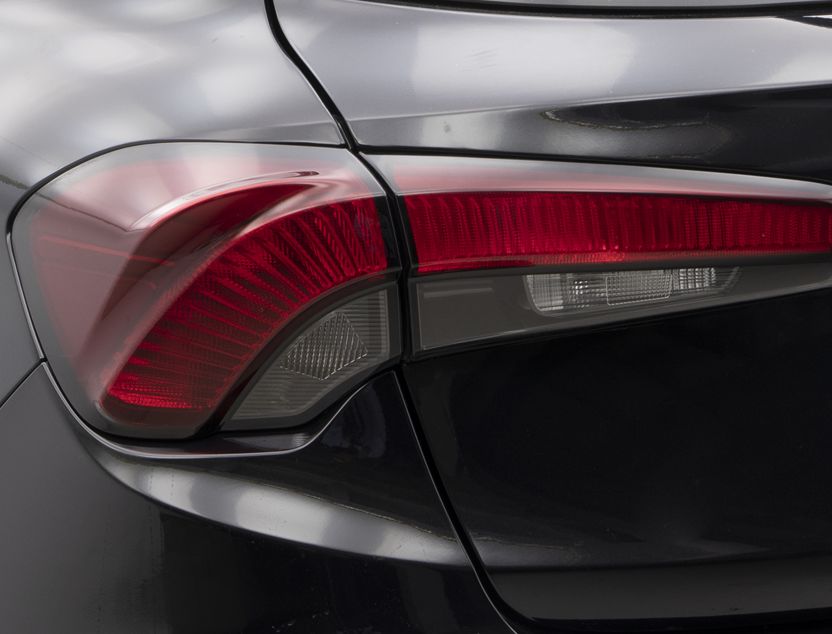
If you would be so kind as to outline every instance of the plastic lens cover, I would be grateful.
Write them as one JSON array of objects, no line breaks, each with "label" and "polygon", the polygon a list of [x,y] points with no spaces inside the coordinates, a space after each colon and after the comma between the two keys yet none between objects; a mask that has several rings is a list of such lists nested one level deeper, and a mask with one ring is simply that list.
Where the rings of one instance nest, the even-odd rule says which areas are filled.
[{"label": "plastic lens cover", "polygon": [[397,310],[398,301],[394,286],[383,290],[370,292],[328,312],[293,337],[283,348],[260,376],[253,381],[254,386],[242,399],[226,428],[241,426],[249,428],[259,425],[266,427],[288,427],[308,418],[311,407],[318,411],[332,403],[331,395],[334,389],[351,384],[399,353],[399,340]]},{"label": "plastic lens cover", "polygon": [[323,311],[332,297],[385,284],[398,273],[381,188],[357,159],[340,149],[233,143],[161,143],[126,147],[94,158],[55,178],[29,198],[14,221],[12,242],[24,292],[38,336],[61,387],[82,418],[105,432],[145,438],[183,438],[218,424],[270,353],[275,341],[291,336]]},{"label": "plastic lens cover", "polygon": [[738,273],[738,268],[701,267],[697,268],[666,269],[635,271],[592,272],[580,273],[552,273],[525,275],[525,280],[531,302],[535,309],[546,315],[564,314],[572,312],[605,311],[627,306],[676,302],[696,297],[703,297],[728,292]]}]

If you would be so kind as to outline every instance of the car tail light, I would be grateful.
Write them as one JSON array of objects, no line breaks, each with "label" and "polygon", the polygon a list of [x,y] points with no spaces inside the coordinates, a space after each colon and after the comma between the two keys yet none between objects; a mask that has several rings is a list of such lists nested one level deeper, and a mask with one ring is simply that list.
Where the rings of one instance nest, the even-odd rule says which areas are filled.
[{"label": "car tail light", "polygon": [[495,338],[606,323],[819,288],[832,282],[832,213],[830,189],[822,185],[764,178],[665,169],[489,159],[390,156],[371,159],[400,196],[410,234],[414,274],[410,284],[414,298],[413,331],[416,352]]},{"label": "car tail light", "polygon": [[[21,282],[36,331],[61,387],[82,418],[104,431],[141,438],[184,438],[207,431],[289,428],[311,421],[363,380],[400,356],[398,277],[400,269],[383,190],[361,163],[344,150],[249,144],[169,143],[127,147],[89,160],[45,185],[24,203],[13,227],[12,242]],[[399,196],[409,254],[412,354],[434,353],[446,347],[623,321],[816,289],[832,285],[832,189],[824,185],[777,179],[652,168],[452,157],[378,156],[369,158]]]},{"label": "car tail light", "polygon": [[14,226],[13,244],[25,293],[44,349],[68,398],[86,419],[105,431],[140,437],[185,437],[229,419],[232,427],[278,427],[299,424],[331,402],[339,389],[398,354],[395,279],[398,268],[381,190],[357,160],[339,150],[242,144],[172,143],[130,147],[94,158],[47,184],[25,203]]}]

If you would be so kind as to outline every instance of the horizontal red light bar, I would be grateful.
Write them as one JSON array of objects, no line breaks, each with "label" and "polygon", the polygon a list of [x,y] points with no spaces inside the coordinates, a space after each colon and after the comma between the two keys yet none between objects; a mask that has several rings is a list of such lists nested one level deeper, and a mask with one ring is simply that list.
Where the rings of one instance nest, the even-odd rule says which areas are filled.
[{"label": "horizontal red light bar", "polygon": [[764,199],[742,199],[695,196],[610,193],[553,192],[506,192],[421,193],[404,197],[420,273],[471,269],[547,265],[632,262],[713,257],[815,254],[832,250],[832,209],[828,204]]}]

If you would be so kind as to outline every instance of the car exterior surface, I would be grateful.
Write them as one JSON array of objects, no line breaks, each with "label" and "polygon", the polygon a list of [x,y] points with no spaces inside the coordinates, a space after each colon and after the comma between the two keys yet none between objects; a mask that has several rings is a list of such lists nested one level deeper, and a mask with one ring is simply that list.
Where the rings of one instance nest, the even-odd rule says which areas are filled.
[{"label": "car exterior surface", "polygon": [[0,259],[0,621],[8,632],[487,633],[707,631],[815,633],[832,629],[832,528],[828,351],[832,343],[832,221],[827,209],[832,197],[832,15],[824,2],[380,2],[364,0],[5,1],[0,8],[0,209],[7,229]]}]

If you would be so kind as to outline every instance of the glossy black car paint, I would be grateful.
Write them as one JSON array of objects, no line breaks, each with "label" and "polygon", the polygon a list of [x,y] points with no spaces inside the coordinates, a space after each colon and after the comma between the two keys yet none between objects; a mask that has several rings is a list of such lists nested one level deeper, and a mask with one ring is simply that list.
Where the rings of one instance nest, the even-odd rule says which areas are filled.
[{"label": "glossy black car paint", "polygon": [[[3,521],[0,525],[0,614],[4,630],[19,632],[511,632],[609,628],[601,611],[587,623],[546,623],[565,614],[543,583],[528,585],[517,565],[517,525],[503,515],[520,510],[532,535],[547,540],[564,537],[563,510],[581,510],[570,535],[575,567],[600,560],[640,564],[657,560],[687,561],[703,554],[693,538],[700,526],[714,527],[720,560],[781,563],[800,578],[785,600],[795,605],[809,572],[829,581],[824,449],[823,323],[799,324],[802,302],[819,302],[818,321],[829,310],[819,297],[782,300],[786,336],[763,316],[753,333],[741,321],[756,307],[698,316],[423,361],[406,367],[407,387],[392,375],[381,376],[347,403],[323,436],[296,453],[254,459],[170,460],[131,454],[89,435],[60,399],[27,326],[4,243],[0,266],[0,420]],[[0,57],[8,61],[0,78],[0,217],[10,224],[16,204],[39,182],[90,155],[124,144],[183,139],[348,145],[352,150],[498,154],[725,169],[831,180],[829,104],[832,81],[832,22],[818,5],[804,14],[778,8],[667,20],[482,11],[337,0],[277,0],[269,29],[270,0],[11,2],[0,7]],[[586,399],[599,406],[587,378],[598,376],[587,350],[603,360],[609,342],[635,350],[620,400],[658,377],[642,354],[644,334],[656,362],[671,363],[672,350],[654,342],[679,342],[692,357],[674,371],[703,382],[737,413],[728,430],[717,415],[706,419],[707,436],[687,425],[676,440],[661,422],[662,406],[677,412],[685,395],[668,382],[634,438],[611,413],[587,425],[551,426],[548,386],[556,375],[569,386],[570,418],[580,419]],[[722,344],[739,369],[760,361],[771,365],[770,375],[754,366],[739,387],[749,395],[763,376],[772,389],[792,384],[787,396],[803,416],[757,405],[755,412],[771,421],[761,429],[739,409],[741,395],[721,386],[737,376],[699,376],[694,369]],[[470,363],[485,360],[513,369],[508,378],[525,400],[507,399],[491,411],[469,385],[493,385],[496,377]],[[828,632],[825,612],[762,615],[767,631]],[[543,354],[571,349],[576,365],[535,383]],[[690,333],[711,329],[715,319],[739,337],[693,346]],[[760,631],[760,620],[753,615],[702,624],[721,630]],[[496,575],[498,594],[481,567],[483,562],[516,579],[521,599]],[[676,460],[662,462],[666,478],[650,479],[651,456],[669,449]],[[788,334],[810,349],[770,352],[764,334],[781,344]],[[520,450],[559,452],[562,462],[522,460]],[[807,360],[816,371],[797,387],[792,369]],[[672,625],[655,621],[612,625],[632,631]],[[576,487],[541,488],[539,479],[565,477]],[[411,420],[401,388],[411,395],[422,420]],[[780,443],[805,460],[798,464],[775,451]],[[641,495],[636,510],[613,493]],[[607,367],[607,390],[623,375]],[[454,505],[443,509],[434,483]],[[581,598],[598,607],[598,589]],[[745,460],[724,457],[734,448]],[[589,489],[598,508],[586,507]],[[639,456],[641,469],[626,469]]]},{"label": "glossy black car paint", "polygon": [[832,297],[828,291],[534,341],[516,343],[411,363],[405,371],[427,439],[454,507],[502,596],[521,611],[541,618],[569,620],[722,616],[826,608],[832,588],[832,516],[829,505],[832,402],[826,384],[826,351],[832,343]]},{"label": "glossy black car paint", "polygon": [[[817,7],[811,14],[774,17],[715,14],[691,19],[639,19],[620,12],[616,17],[572,16],[431,9],[416,5],[334,0],[275,0],[284,32],[338,106],[358,145],[380,151],[398,148],[470,153],[505,154],[723,169],[822,179],[830,175],[829,118],[832,54],[832,18]],[[339,59],[328,54],[333,49],[353,51],[348,73]]]},{"label": "glossy black car paint", "polygon": [[[404,373],[449,501],[501,600],[524,615],[564,627],[580,622],[630,631],[650,627],[678,627],[735,626],[761,617],[769,623],[829,608],[831,574],[824,480],[829,402],[823,373],[828,297],[805,297],[534,343],[516,343],[413,362]],[[577,159],[727,170],[829,181],[832,169],[829,143],[832,21],[821,12],[810,15],[711,14],[641,18],[620,14],[477,11],[472,4],[438,8],[408,3],[275,0],[286,36],[334,100],[358,146],[369,154],[405,151]],[[332,46],[355,51],[355,72],[344,73],[326,51]]]},{"label": "glossy black car paint", "polygon": [[[314,445],[292,455],[245,459],[165,461],[139,459],[108,450],[81,428],[55,392],[44,367],[38,367],[0,410],[0,437],[5,457],[0,463],[0,488],[6,509],[0,531],[3,591],[0,595],[3,630],[11,632],[400,632],[509,632],[484,597],[434,495],[392,374],[378,378],[353,398]],[[247,531],[203,519],[222,502],[233,504],[238,524],[246,525],[245,512],[259,514]],[[414,526],[431,539],[443,542],[442,556],[427,564],[430,540],[407,560],[397,552],[412,547]],[[307,526],[291,540],[276,538],[293,523]],[[290,516],[278,496],[296,500]],[[229,498],[215,495],[219,487],[233,492]],[[256,498],[247,504],[242,498],[253,493]],[[364,530],[349,535],[352,524]],[[356,524],[357,513],[366,521]]]}]

